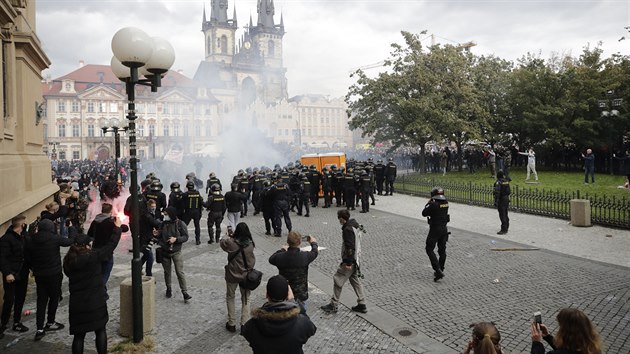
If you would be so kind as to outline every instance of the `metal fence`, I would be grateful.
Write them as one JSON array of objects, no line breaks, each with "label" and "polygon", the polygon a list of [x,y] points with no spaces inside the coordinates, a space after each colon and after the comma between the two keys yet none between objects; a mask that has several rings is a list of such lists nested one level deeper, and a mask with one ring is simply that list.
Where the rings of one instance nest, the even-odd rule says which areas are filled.
[{"label": "metal fence", "polygon": [[[579,191],[571,192],[528,188],[513,186],[511,190],[510,201],[510,210],[525,213],[564,219],[570,219],[570,200],[575,199],[589,199],[591,208],[591,221],[595,224],[620,228],[630,229],[630,198],[622,197],[599,196],[594,194],[584,194]],[[430,196],[430,192],[433,187],[438,185],[444,189],[449,201],[485,207],[494,208],[493,187],[490,183],[486,184],[464,183],[442,181],[417,175],[402,175],[397,178],[395,186],[399,192],[415,195]]]}]

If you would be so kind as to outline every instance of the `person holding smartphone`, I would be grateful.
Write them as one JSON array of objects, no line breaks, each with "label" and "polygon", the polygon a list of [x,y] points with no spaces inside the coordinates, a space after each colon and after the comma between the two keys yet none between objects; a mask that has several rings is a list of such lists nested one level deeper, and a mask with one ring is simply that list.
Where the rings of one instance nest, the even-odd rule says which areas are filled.
[{"label": "person holding smartphone", "polygon": [[583,312],[578,309],[572,308],[563,308],[558,314],[556,318],[558,322],[558,331],[555,337],[551,335],[546,325],[542,324],[542,320],[532,322],[531,328],[532,336],[532,341],[531,354],[545,354],[545,349],[542,343],[543,338],[553,350],[547,352],[547,354],[602,354],[602,341],[597,330],[591,321]]}]

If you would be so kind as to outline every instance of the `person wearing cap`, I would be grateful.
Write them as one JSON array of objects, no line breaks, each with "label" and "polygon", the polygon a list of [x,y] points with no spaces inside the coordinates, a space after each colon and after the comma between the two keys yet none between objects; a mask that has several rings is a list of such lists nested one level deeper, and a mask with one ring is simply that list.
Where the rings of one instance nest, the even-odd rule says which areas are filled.
[{"label": "person wearing cap", "polygon": [[[56,322],[56,313],[61,294],[61,286],[63,277],[61,264],[60,247],[67,247],[74,243],[74,234],[67,238],[60,237],[56,232],[54,223],[49,219],[42,219],[37,226],[37,232],[26,238],[26,249],[25,258],[31,266],[37,287],[37,306],[36,317],[37,330],[35,336],[35,340],[39,340],[45,335],[47,331],[53,331],[63,329],[64,325]],[[48,321],[44,323],[47,308]]]},{"label": "person wearing cap", "polygon": [[[427,217],[430,226],[428,235],[426,241],[426,252],[430,260],[434,273],[434,281],[436,282],[444,277],[444,272],[446,257],[446,245],[449,233],[447,228],[447,224],[450,220],[450,216],[448,213],[449,204],[444,195],[443,189],[439,187],[435,187],[431,192],[431,197],[425,206],[422,212],[422,216]],[[435,256],[434,249],[437,244],[439,258]]]},{"label": "person wearing cap", "polygon": [[117,246],[121,235],[121,222],[119,218],[115,218],[110,236],[101,248],[91,248],[92,239],[84,234],[78,234],[63,260],[63,270],[69,280],[68,288],[70,293],[68,313],[69,313],[70,334],[74,336],[72,346],[72,353],[83,353],[85,335],[89,332],[95,332],[95,344],[97,353],[107,353],[107,342],[106,325],[109,319],[108,314],[106,295],[103,289],[104,284],[101,275],[101,263],[108,258]]},{"label": "person wearing cap", "polygon": [[496,234],[502,235],[508,233],[509,225],[509,220],[508,211],[510,199],[509,196],[511,194],[510,185],[511,178],[505,177],[503,171],[499,170],[497,173],[497,180],[495,181],[493,195],[494,193],[494,203],[495,207],[497,207],[501,223],[501,230]]},{"label": "person wearing cap", "polygon": [[301,306],[304,314],[307,309],[306,302],[308,298],[308,265],[318,257],[318,246],[316,238],[309,235],[307,239],[311,246],[311,251],[301,251],[300,247],[302,240],[302,235],[294,230],[288,233],[287,244],[270,256],[269,263],[277,267],[280,274],[288,280],[295,298]]},{"label": "person wearing cap", "polygon": [[188,231],[185,223],[177,218],[176,209],[173,207],[167,207],[163,212],[163,222],[160,230],[154,230],[153,235],[157,238],[162,251],[163,258],[161,263],[164,270],[164,277],[166,288],[165,297],[172,298],[171,277],[171,263],[173,263],[178,281],[184,300],[187,301],[192,298],[187,292],[187,284],[184,269],[184,259],[181,252],[182,244],[188,241]]},{"label": "person wearing cap", "polygon": [[252,311],[252,318],[241,327],[241,334],[247,341],[255,354],[264,354],[268,353],[279,354],[285,353],[298,354],[304,353],[302,347],[316,332],[317,328],[308,316],[300,313],[300,309],[297,303],[293,301],[293,294],[288,281],[281,275],[275,275],[268,280],[266,288],[266,295],[267,301],[263,306]]}]

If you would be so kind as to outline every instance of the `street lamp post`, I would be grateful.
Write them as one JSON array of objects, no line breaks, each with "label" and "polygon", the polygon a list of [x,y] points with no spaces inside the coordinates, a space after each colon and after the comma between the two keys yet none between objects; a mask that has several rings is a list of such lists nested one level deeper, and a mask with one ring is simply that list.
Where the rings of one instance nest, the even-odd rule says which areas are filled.
[{"label": "street lamp post", "polygon": [[[143,338],[142,285],[140,246],[139,237],[139,216],[136,142],[135,85],[151,86],[151,92],[157,92],[157,88],[161,86],[161,77],[167,72],[174,62],[175,56],[173,48],[166,40],[155,37],[151,38],[142,30],[132,27],[127,27],[119,30],[112,39],[111,47],[114,54],[111,61],[111,68],[115,75],[122,81],[126,83],[126,90],[128,102],[127,117],[128,121],[129,149],[130,167],[131,227],[133,246],[133,258],[131,263],[132,279],[133,339],[134,343],[140,343]],[[143,79],[138,78],[139,68],[147,69]]]},{"label": "street lamp post", "polygon": [[[602,110],[601,115],[603,117],[610,117],[619,116],[619,108],[621,107],[623,100],[622,98],[614,98],[614,90],[608,90],[606,93],[607,99],[603,100],[599,100],[598,104],[600,109]],[[610,174],[614,175],[613,162],[614,155],[613,148],[614,139],[611,135],[611,140],[609,149],[610,167]],[[613,134],[613,129],[609,129],[609,134]]]},{"label": "street lamp post", "polygon": [[114,137],[115,147],[114,145],[115,153],[115,178],[118,182],[120,173],[119,160],[121,156],[120,149],[120,132],[126,132],[128,129],[128,127],[118,127],[119,123],[118,119],[114,119],[111,126],[107,126],[107,124],[101,127],[104,135],[108,132],[114,132]]}]

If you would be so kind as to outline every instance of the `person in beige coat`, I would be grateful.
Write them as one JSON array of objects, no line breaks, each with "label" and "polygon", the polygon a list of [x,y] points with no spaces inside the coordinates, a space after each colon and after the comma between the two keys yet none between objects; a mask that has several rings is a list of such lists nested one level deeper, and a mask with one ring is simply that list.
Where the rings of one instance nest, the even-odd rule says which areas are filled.
[{"label": "person in beige coat", "polygon": [[249,304],[250,291],[238,284],[244,280],[248,269],[253,269],[256,261],[254,253],[255,245],[248,226],[245,222],[240,222],[236,227],[235,231],[232,233],[228,227],[228,234],[220,240],[220,245],[223,250],[228,253],[228,262],[225,267],[226,293],[226,299],[228,314],[228,320],[226,324],[226,329],[231,332],[236,332],[236,319],[235,298],[236,288],[240,288],[241,298],[241,325],[245,324],[249,318],[250,311]]}]

